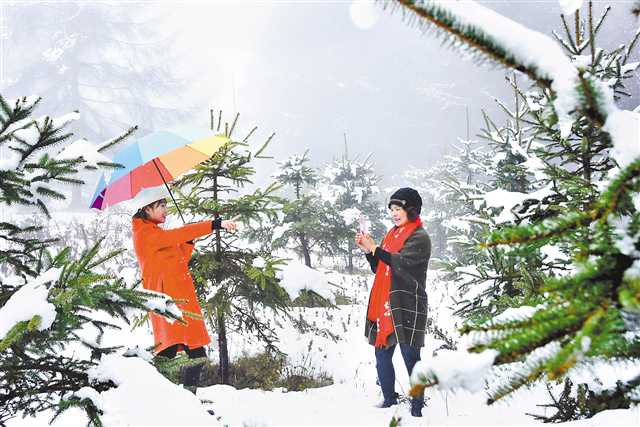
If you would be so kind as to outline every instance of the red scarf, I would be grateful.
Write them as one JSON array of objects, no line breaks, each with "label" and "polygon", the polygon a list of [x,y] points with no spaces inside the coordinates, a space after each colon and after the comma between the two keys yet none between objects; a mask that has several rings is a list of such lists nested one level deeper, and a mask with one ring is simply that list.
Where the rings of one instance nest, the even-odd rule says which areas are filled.
[{"label": "red scarf", "polygon": [[[391,275],[390,266],[379,260],[369,302],[367,317],[370,321],[376,322],[377,328],[377,334],[375,343],[375,347],[386,347],[387,339],[394,331],[394,327],[389,298],[391,286]],[[411,221],[400,227],[394,227],[389,230],[382,243],[382,249],[392,253],[398,253],[403,247],[405,242],[408,238],[416,229],[422,225],[422,220],[418,217],[415,221]]]}]

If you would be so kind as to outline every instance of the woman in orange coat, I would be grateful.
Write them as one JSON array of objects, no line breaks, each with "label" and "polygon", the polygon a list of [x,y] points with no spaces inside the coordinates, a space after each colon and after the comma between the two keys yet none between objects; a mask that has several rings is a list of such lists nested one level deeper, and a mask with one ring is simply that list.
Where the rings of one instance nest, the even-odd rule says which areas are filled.
[{"label": "woman in orange coat", "polygon": [[[233,232],[236,228],[235,221],[223,221],[219,218],[213,221],[206,221],[190,224],[171,230],[165,230],[158,225],[165,222],[167,214],[165,198],[161,198],[138,209],[132,221],[134,249],[141,269],[144,289],[164,293],[176,300],[185,300],[177,305],[184,311],[202,315],[191,276],[188,269],[188,263],[194,248],[193,239],[207,235],[218,229],[223,229]],[[185,325],[179,322],[170,323],[162,316],[150,312],[157,356],[173,358],[180,349],[184,350],[190,358],[205,357],[205,346],[211,342],[204,321],[184,316]],[[196,369],[187,369],[182,380],[185,387],[195,390],[201,366]]]}]

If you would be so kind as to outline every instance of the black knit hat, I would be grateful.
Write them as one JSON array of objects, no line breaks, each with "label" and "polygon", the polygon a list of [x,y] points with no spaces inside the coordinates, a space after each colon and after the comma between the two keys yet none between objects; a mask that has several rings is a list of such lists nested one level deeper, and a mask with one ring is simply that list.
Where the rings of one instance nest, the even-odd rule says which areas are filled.
[{"label": "black knit hat", "polygon": [[[410,217],[413,216],[417,217],[421,213],[422,201],[421,197],[418,192],[414,189],[406,187],[408,188],[401,188],[394,193],[391,197],[388,206],[390,209],[391,205],[396,205],[401,207],[409,213]],[[416,215],[411,215],[414,211]],[[414,217],[409,219],[415,219]]]}]

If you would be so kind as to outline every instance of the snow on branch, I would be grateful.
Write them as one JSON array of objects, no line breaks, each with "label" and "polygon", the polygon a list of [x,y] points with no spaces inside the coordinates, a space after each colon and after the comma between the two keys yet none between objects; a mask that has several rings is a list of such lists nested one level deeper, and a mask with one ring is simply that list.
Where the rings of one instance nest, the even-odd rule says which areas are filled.
[{"label": "snow on branch", "polygon": [[[627,111],[621,111],[615,106],[612,90],[605,83],[586,73],[584,69],[575,66],[559,45],[551,38],[505,17],[471,0],[450,1],[444,0],[395,0],[401,5],[424,22],[430,23],[433,27],[453,36],[457,42],[456,46],[466,46],[484,58],[488,58],[505,66],[522,72],[543,87],[548,88],[555,93],[554,107],[562,137],[570,135],[573,123],[572,114],[586,115],[598,126],[604,126],[604,130],[610,135],[614,146],[613,155],[620,164],[627,164],[640,156],[640,119],[638,114]],[[572,9],[575,5],[567,3],[567,9]]]},{"label": "snow on branch", "polygon": [[[145,289],[139,292],[145,297],[143,304],[147,310],[152,311],[161,315],[165,316],[165,320],[170,323],[177,319],[180,319],[184,316],[182,312],[175,301],[169,296],[163,293]],[[113,301],[122,301],[121,297],[113,293],[110,298]]]},{"label": "snow on branch", "polygon": [[49,328],[55,320],[56,316],[55,306],[48,301],[48,289],[46,283],[55,282],[59,279],[62,269],[58,268],[52,268],[28,283],[18,289],[7,301],[0,309],[0,341],[4,339],[15,326],[23,322],[29,322],[37,316],[39,317],[37,324],[35,328],[41,331]]},{"label": "snow on branch", "polygon": [[489,192],[482,196],[488,208],[503,208],[499,216],[495,219],[497,224],[516,221],[513,212],[514,208],[523,205],[524,201],[531,200],[543,201],[545,198],[554,194],[551,183],[545,187],[532,193],[512,192],[501,189],[497,189]]},{"label": "snow on branch", "polygon": [[442,390],[450,390],[463,389],[471,391],[479,391],[483,389],[486,377],[490,370],[499,351],[490,349],[479,353],[470,353],[462,351],[441,350],[436,357],[428,361],[419,361],[414,367],[411,377],[412,390],[411,395],[417,395],[426,386],[437,386]]},{"label": "snow on branch", "polygon": [[313,269],[295,260],[291,260],[287,264],[280,267],[278,274],[280,281],[280,285],[288,294],[292,300],[298,297],[301,291],[306,290],[312,291],[329,301],[335,303],[335,296],[330,286],[331,286],[326,276],[322,272]]}]

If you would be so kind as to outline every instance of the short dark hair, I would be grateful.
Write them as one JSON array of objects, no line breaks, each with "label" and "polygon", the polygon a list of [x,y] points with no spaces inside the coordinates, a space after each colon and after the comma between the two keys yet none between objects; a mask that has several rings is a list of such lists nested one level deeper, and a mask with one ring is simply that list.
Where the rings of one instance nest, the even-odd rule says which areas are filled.
[{"label": "short dark hair", "polygon": [[166,199],[162,198],[144,206],[138,209],[138,210],[133,216],[134,219],[138,218],[139,219],[149,220],[149,217],[146,211],[146,208],[154,208],[161,204],[161,203],[165,203],[166,205]]},{"label": "short dark hair", "polygon": [[409,221],[414,221],[418,218],[420,214],[420,210],[416,207],[412,206],[410,206],[404,209],[407,213],[407,216]]}]

